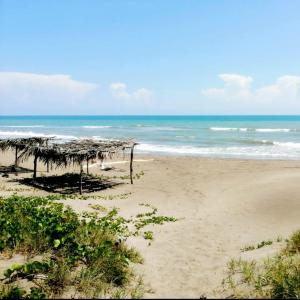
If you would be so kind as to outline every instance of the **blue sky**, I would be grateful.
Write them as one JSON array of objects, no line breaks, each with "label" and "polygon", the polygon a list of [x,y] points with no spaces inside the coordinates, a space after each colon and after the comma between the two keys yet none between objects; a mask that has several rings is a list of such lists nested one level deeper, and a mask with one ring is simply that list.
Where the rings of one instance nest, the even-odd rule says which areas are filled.
[{"label": "blue sky", "polygon": [[38,1],[0,0],[0,92],[1,114],[282,114],[300,114],[300,17],[300,1],[293,0],[277,1],[245,0],[241,1],[193,0],[137,0],[133,1],[125,0],[50,0]]}]

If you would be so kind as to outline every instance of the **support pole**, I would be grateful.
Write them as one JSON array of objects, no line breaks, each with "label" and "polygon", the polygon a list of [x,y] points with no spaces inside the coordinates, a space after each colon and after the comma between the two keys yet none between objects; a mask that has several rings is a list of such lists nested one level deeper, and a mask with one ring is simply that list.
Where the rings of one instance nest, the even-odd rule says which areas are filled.
[{"label": "support pole", "polygon": [[82,162],[80,164],[80,188],[79,186],[80,190],[80,195],[82,195],[82,175],[83,171]]},{"label": "support pole", "polygon": [[37,171],[37,161],[38,157],[39,156],[35,155],[34,160],[34,169],[33,178],[36,179]]},{"label": "support pole", "polygon": [[15,167],[19,166],[18,165],[18,148],[16,145],[15,152]]},{"label": "support pole", "polygon": [[87,174],[89,174],[89,159],[87,157]]},{"label": "support pole", "polygon": [[[47,161],[47,173],[49,173],[49,161]],[[48,148],[48,141],[47,139],[46,144],[47,150]]]},{"label": "support pole", "polygon": [[134,145],[133,145],[131,149],[130,162],[130,179],[132,185],[133,183],[133,165],[132,167],[133,163],[133,159]]}]

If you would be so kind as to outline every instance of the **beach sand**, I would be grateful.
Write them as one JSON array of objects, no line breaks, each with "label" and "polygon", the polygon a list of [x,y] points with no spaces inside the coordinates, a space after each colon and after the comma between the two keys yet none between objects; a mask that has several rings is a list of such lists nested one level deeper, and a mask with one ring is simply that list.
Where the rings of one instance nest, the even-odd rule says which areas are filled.
[{"label": "beach sand", "polygon": [[[242,160],[195,158],[197,157],[153,156],[138,155],[134,164],[134,173],[144,172],[143,176],[130,185],[127,180],[124,184],[96,193],[106,195],[131,193],[127,199],[107,200],[65,200],[64,203],[72,206],[76,211],[91,210],[89,203],[96,203],[109,207],[119,207],[121,214],[127,217],[146,210],[140,203],[148,203],[158,208],[160,214],[179,218],[178,222],[161,225],[150,226],[146,229],[154,231],[154,239],[150,246],[142,237],[129,239],[128,243],[138,249],[144,258],[144,264],[137,266],[137,271],[143,275],[145,283],[152,288],[153,293],[146,293],[145,298],[187,297],[198,298],[202,296],[211,297],[225,297],[221,284],[228,260],[243,255],[240,249],[246,245],[258,243],[270,239],[276,240],[277,236],[286,237],[300,227],[300,184],[300,161]],[[7,195],[18,189],[20,194],[48,194],[46,192],[24,186],[13,180],[32,174],[20,174],[16,176],[11,174],[8,178],[0,177],[0,194]],[[113,165],[118,170],[100,172],[99,164],[89,168],[91,173],[126,175],[129,168],[128,162]],[[13,162],[13,155],[8,153],[0,156],[0,165],[7,165]],[[46,175],[45,166],[39,166],[39,171]],[[21,166],[33,168],[31,163],[26,163]],[[260,251],[254,251],[253,258],[260,255]],[[62,173],[66,170],[54,170],[53,173]]]}]

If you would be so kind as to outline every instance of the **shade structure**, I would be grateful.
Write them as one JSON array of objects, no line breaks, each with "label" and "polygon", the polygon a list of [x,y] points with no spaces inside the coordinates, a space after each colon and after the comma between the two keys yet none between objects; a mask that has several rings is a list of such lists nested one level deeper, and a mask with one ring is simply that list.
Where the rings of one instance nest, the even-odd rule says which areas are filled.
[{"label": "shade structure", "polygon": [[64,143],[55,143],[53,139],[52,140],[48,139],[47,141],[43,140],[38,142],[23,141],[22,148],[22,152],[19,158],[26,161],[31,155],[34,159],[34,167],[33,178],[36,178],[37,172],[37,164],[38,160],[42,162],[48,166],[50,164],[59,167],[66,167],[70,165],[78,165],[80,168],[80,193],[82,193],[82,183],[83,163],[87,161],[87,165],[90,160],[100,159],[101,161],[107,158],[111,158],[119,153],[123,151],[130,150],[130,177],[131,185],[133,182],[133,170],[132,166],[133,160],[133,154],[134,148],[137,143],[131,140],[95,140],[89,139],[75,140]]},{"label": "shade structure", "polygon": [[30,147],[38,147],[48,145],[49,141],[54,139],[54,137],[32,137],[28,138],[14,138],[0,139],[0,150],[3,151],[10,150],[14,150],[15,152],[15,159],[14,164],[17,168],[19,161],[21,155],[22,157],[22,152],[23,152]]}]

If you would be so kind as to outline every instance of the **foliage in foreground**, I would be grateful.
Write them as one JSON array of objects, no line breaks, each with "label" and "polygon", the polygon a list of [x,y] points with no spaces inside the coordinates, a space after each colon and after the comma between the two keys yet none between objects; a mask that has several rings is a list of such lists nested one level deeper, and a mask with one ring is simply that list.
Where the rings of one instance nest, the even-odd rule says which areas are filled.
[{"label": "foliage in foreground", "polygon": [[285,248],[275,256],[267,259],[263,262],[239,260],[231,260],[228,265],[228,275],[224,282],[225,288],[232,292],[231,298],[273,298],[277,299],[286,298],[300,298],[300,230],[292,235],[287,241]]},{"label": "foliage in foreground", "polygon": [[[0,283],[0,298],[4,299],[15,298],[49,298],[61,295],[70,297],[74,295],[78,297],[141,297],[144,291],[142,281],[136,277],[132,269],[132,263],[142,263],[140,255],[133,249],[126,246],[124,242],[128,236],[138,234],[140,229],[147,224],[152,223],[161,224],[168,221],[168,217],[158,217],[161,223],[146,216],[139,216],[138,220],[127,220],[118,215],[118,211],[114,208],[101,217],[96,212],[78,215],[70,208],[44,197],[24,197],[15,195],[8,198],[0,198],[0,250],[2,254],[11,256],[15,253],[21,253],[27,255],[28,259],[25,264],[14,264],[3,273],[5,277]],[[29,284],[26,290],[17,284],[24,278]],[[134,227],[134,231],[130,231],[130,223]],[[143,222],[143,218],[149,220]]]}]

